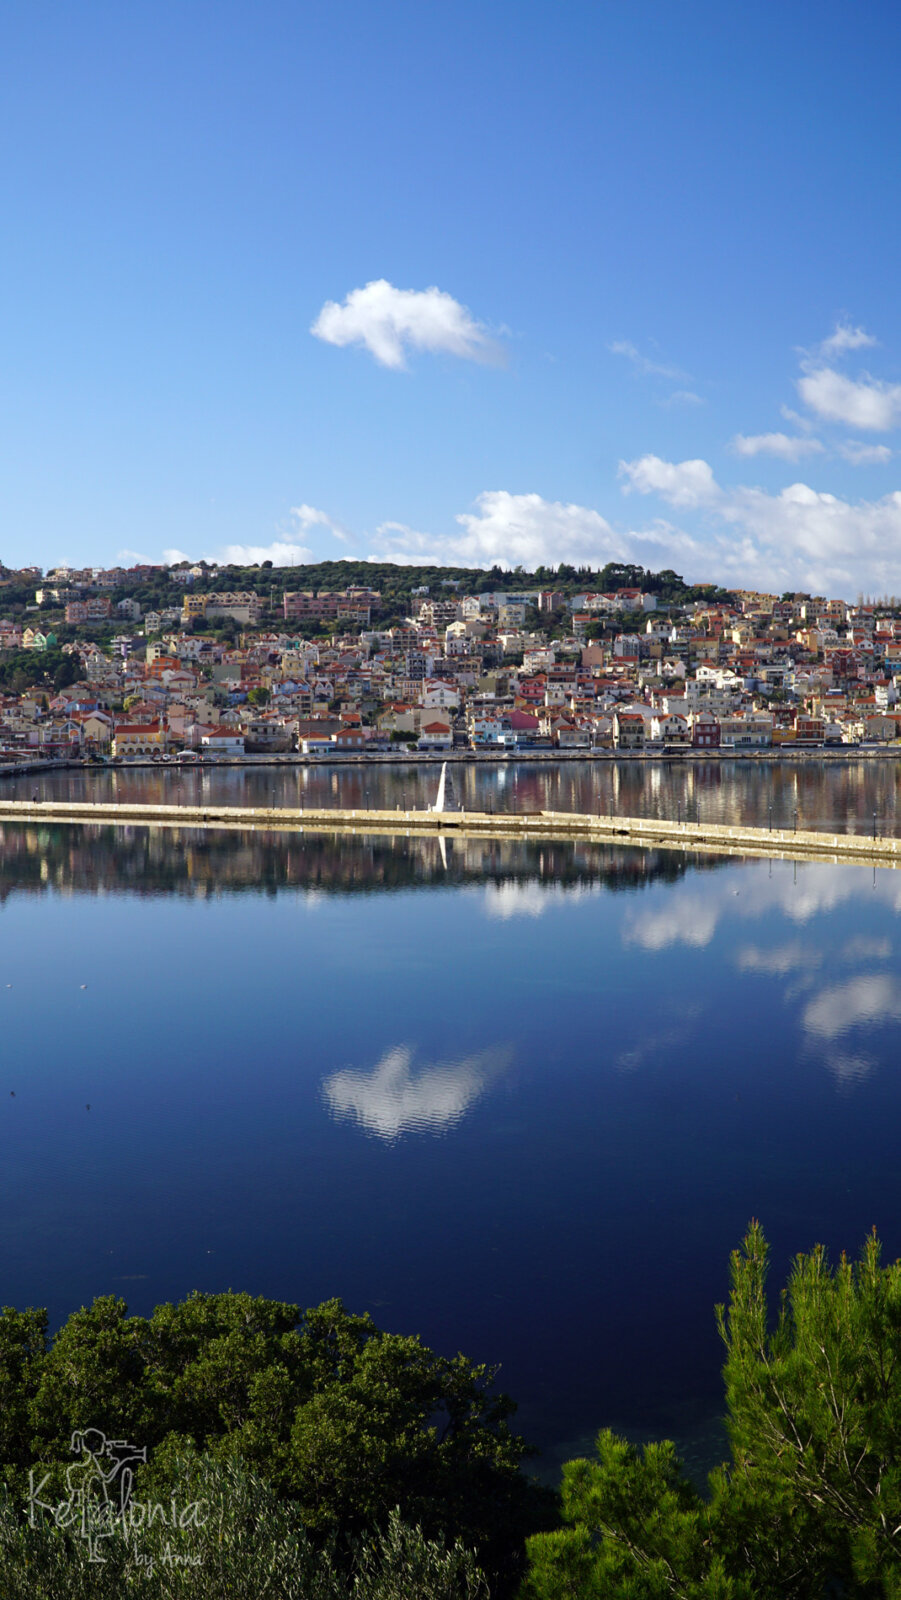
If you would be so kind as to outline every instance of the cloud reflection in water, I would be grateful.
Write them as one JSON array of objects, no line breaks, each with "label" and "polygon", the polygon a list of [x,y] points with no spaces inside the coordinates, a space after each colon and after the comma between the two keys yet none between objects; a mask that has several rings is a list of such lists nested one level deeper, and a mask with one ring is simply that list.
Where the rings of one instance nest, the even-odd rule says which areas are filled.
[{"label": "cloud reflection in water", "polygon": [[[815,936],[816,920],[837,913],[876,905],[901,915],[901,873],[847,864],[806,863],[787,871],[784,863],[776,872],[732,866],[701,884],[691,879],[672,885],[666,897],[656,894],[652,904],[628,909],[622,928],[623,943],[655,954],[679,946],[701,953],[727,933],[730,924],[737,930],[761,919],[781,918],[806,934],[768,944],[747,942],[730,951],[730,958],[740,973],[780,982],[785,1005],[801,1002],[797,1014],[804,1049],[820,1059],[842,1088],[859,1082],[889,1059],[886,1042],[875,1038],[876,1031],[901,1025],[901,979],[873,969],[892,958],[892,939],[863,933],[846,939],[837,947]],[[827,973],[841,967],[871,968],[831,983],[825,981]],[[638,1059],[638,1050],[621,1057],[624,1064]]]},{"label": "cloud reflection in water", "polygon": [[510,881],[499,884],[489,883],[479,892],[483,895],[484,909],[488,917],[504,920],[519,916],[537,918],[553,907],[603,893],[601,885],[580,883],[564,884],[549,882],[537,878],[523,882]]},{"label": "cloud reflection in water", "polygon": [[889,974],[873,974],[859,977],[837,986],[825,989],[807,1004],[803,1017],[803,1026],[808,1033],[818,1038],[831,1041],[860,1026],[878,1026],[890,1021],[901,1021],[901,984]]},{"label": "cloud reflection in water", "polygon": [[743,947],[737,954],[736,963],[740,971],[758,972],[783,977],[795,972],[818,968],[823,960],[823,953],[797,942],[771,948],[763,948],[752,945]]},{"label": "cloud reflection in water", "polygon": [[352,1120],[368,1132],[390,1143],[410,1132],[444,1133],[455,1126],[486,1090],[492,1078],[507,1069],[512,1053],[509,1048],[496,1048],[412,1071],[415,1049],[404,1044],[387,1051],[370,1073],[345,1068],[326,1079],[321,1092],[333,1117]]}]

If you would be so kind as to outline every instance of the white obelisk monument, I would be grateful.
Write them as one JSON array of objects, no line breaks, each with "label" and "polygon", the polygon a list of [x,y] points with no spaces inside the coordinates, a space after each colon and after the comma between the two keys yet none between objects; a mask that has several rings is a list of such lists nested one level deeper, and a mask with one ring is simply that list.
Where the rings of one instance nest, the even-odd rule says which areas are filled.
[{"label": "white obelisk monument", "polygon": [[430,809],[434,813],[456,812],[461,809],[456,800],[452,774],[448,772],[448,763],[444,762],[441,769],[436,801]]}]

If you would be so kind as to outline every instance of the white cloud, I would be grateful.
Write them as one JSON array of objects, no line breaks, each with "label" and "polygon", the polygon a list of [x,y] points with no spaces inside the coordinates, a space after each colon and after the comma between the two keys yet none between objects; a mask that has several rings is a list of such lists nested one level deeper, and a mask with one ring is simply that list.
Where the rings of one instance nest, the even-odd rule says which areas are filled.
[{"label": "white cloud", "polygon": [[649,376],[658,376],[673,380],[686,379],[689,375],[674,366],[658,363],[644,356],[631,341],[613,341],[608,347],[611,353],[625,357],[639,374]]},{"label": "white cloud", "polygon": [[829,367],[810,367],[796,383],[803,402],[823,419],[861,429],[886,432],[901,425],[901,385],[885,383],[866,374],[859,380],[853,380]]},{"label": "white cloud", "polygon": [[460,532],[447,536],[426,535],[397,522],[382,523],[377,531],[380,559],[435,561],[465,565],[513,567],[518,564],[530,569],[537,565],[561,562],[602,564],[609,560],[629,559],[630,544],[596,511],[580,505],[546,501],[537,493],[516,494],[501,490],[487,491],[476,497],[476,510],[455,517]]},{"label": "white cloud", "polygon": [[501,357],[500,347],[485,327],[474,319],[468,310],[447,293],[433,286],[422,291],[398,289],[382,278],[350,292],[343,303],[327,301],[309,331],[316,337],[335,346],[363,345],[380,365],[397,370],[405,368],[407,350],[441,352],[477,362],[497,362]]},{"label": "white cloud", "polygon": [[[321,528],[342,541],[368,542],[370,560],[528,569],[565,563],[599,568],[612,559],[656,567],[676,565],[690,581],[755,584],[768,590],[803,589],[851,597],[862,588],[897,592],[901,526],[901,490],[874,500],[849,501],[797,481],[774,493],[749,485],[723,486],[716,480],[711,465],[700,457],[675,463],[650,454],[618,464],[624,493],[652,497],[701,519],[700,528],[690,532],[659,513],[640,526],[617,526],[591,506],[498,489],[482,492],[470,510],[457,515],[450,533],[430,533],[393,519],[381,522],[372,534],[353,534],[327,511],[303,502],[291,508],[297,531],[281,530],[271,544],[231,544],[207,558],[246,564],[268,560],[283,567],[319,558],[300,536]],[[166,561],[186,560],[180,550],[165,551]],[[805,449],[820,449],[816,441],[790,441]],[[861,446],[865,450],[884,451],[886,446]],[[789,436],[761,436],[766,443]]]},{"label": "white cloud", "polygon": [[436,536],[418,531],[401,522],[389,520],[377,525],[373,541],[374,548],[368,559],[375,561],[393,561],[410,564],[456,564],[456,557],[452,538]]},{"label": "white cloud", "polygon": [[408,1132],[442,1133],[453,1127],[482,1095],[493,1077],[509,1065],[511,1051],[503,1049],[487,1050],[465,1058],[412,1071],[414,1050],[405,1045],[389,1049],[370,1073],[346,1069],[331,1075],[323,1084],[323,1097],[334,1116],[351,1119],[369,1132],[389,1142]]},{"label": "white cloud", "polygon": [[594,508],[546,500],[536,493],[517,494],[506,491],[488,491],[477,497],[475,512],[461,514],[455,519],[460,531],[450,535],[433,535],[390,520],[377,527],[369,559],[417,563],[516,567],[554,566],[561,562],[598,567],[611,560],[661,564],[695,558],[700,548],[694,539],[661,517],[639,530],[618,532]]},{"label": "white cloud", "polygon": [[592,507],[546,500],[537,493],[518,494],[503,490],[486,491],[476,499],[475,510],[457,516],[457,532],[438,536],[392,521],[380,524],[372,541],[371,559],[527,568],[564,562],[597,567],[612,559],[657,566],[675,564],[694,580],[757,584],[766,589],[800,588],[852,597],[862,587],[896,591],[898,586],[898,554],[901,549],[901,491],[876,500],[852,502],[796,481],[775,494],[749,485],[725,488],[716,481],[710,464],[700,459],[672,463],[649,455],[619,465],[625,491],[656,496],[679,510],[703,513],[710,529],[706,535],[691,534],[659,516],[641,529],[618,529]]},{"label": "white cloud", "polygon": [[130,549],[121,549],[116,554],[116,562],[120,564],[151,564],[151,558],[140,552]]},{"label": "white cloud", "polygon": [[249,566],[271,560],[274,566],[280,567],[306,563],[314,559],[312,550],[305,546],[286,540],[277,540],[267,546],[259,545],[228,544],[223,548],[216,558],[222,564],[227,565],[231,564]]},{"label": "white cloud", "polygon": [[836,595],[854,593],[862,585],[893,591],[897,587],[898,554],[901,544],[901,492],[893,492],[876,501],[850,502],[797,481],[774,494],[747,485],[726,489],[718,485],[705,461],[670,463],[652,455],[620,464],[620,474],[628,480],[627,488],[646,494],[655,493],[673,506],[702,509],[731,530],[729,537],[719,535],[704,551],[714,574],[723,582],[757,582],[767,588],[801,587]]},{"label": "white cloud", "polygon": [[[687,529],[657,514],[640,527],[606,518],[596,507],[503,489],[485,490],[447,531],[427,532],[393,519],[381,521],[374,533],[354,535],[324,509],[302,502],[291,508],[292,521],[276,527],[272,544],[234,543],[216,553],[220,561],[296,564],[317,558],[306,537],[321,530],[343,543],[367,539],[372,560],[529,568],[567,563],[597,567],[611,560],[677,566],[689,580],[758,585],[768,589],[801,588],[851,597],[861,589],[897,591],[901,539],[901,491],[875,500],[850,501],[796,481],[775,494],[747,484],[730,487],[719,484],[705,458],[671,461],[650,453],[618,465],[625,493],[653,496],[696,519]],[[401,368],[410,349],[444,349],[473,359],[488,359],[497,350],[486,329],[450,296],[438,290],[402,291],[382,280],[352,292],[342,305],[325,305],[313,332],[338,344],[361,343],[383,364]],[[824,357],[876,343],[865,331],[842,321],[817,353],[803,356],[802,391],[809,404],[834,420],[847,415],[862,427],[883,428],[901,420],[901,388],[865,376],[855,383],[830,367]],[[825,454],[822,442],[810,434],[812,421],[783,406],[782,413],[797,431],[735,436],[732,449],[744,460],[769,455],[788,462]],[[854,465],[880,465],[893,458],[890,446],[850,438],[828,447]],[[627,340],[610,347],[642,373],[672,380],[678,371],[645,355]],[[659,400],[661,404],[692,403],[699,398],[686,388]],[[187,559],[179,549],[163,553],[169,562]]]},{"label": "white cloud", "polygon": [[473,561],[490,565],[500,559],[520,562],[527,567],[546,558],[550,549],[560,549],[558,560],[615,559],[625,553],[625,544],[597,511],[573,503],[549,502],[536,493],[514,494],[504,491],[488,491],[476,498],[477,512],[460,514],[456,520],[463,530],[462,547]]},{"label": "white cloud", "polygon": [[772,432],[753,436],[737,434],[731,442],[731,447],[739,456],[752,457],[762,454],[772,455],[781,459],[794,462],[803,456],[822,452],[824,447],[818,440],[808,437],[793,437],[781,432]]},{"label": "white cloud", "polygon": [[[248,566],[268,561],[279,567],[298,565],[319,559],[311,548],[292,532],[290,525],[269,544],[231,543],[214,552],[205,552],[205,560],[223,565],[231,564]],[[314,528],[324,528],[342,543],[347,543],[351,536],[345,528],[325,511],[308,504],[303,503],[290,509],[290,515],[299,526],[299,534],[305,534]],[[163,560],[170,565],[198,559],[177,549],[163,551]]]},{"label": "white cloud", "polygon": [[619,474],[628,480],[626,493],[633,489],[643,494],[654,492],[676,507],[692,508],[709,504],[717,498],[720,492],[714,480],[712,470],[707,462],[699,459],[673,463],[667,462],[654,455],[647,455],[634,462],[619,462]]},{"label": "white cloud", "polygon": [[[230,544],[219,549],[216,553],[206,552],[202,558],[211,564],[249,566],[271,560],[274,566],[286,566],[302,564],[315,559],[311,549],[289,538],[275,540],[270,545]],[[184,562],[195,562],[198,558],[175,548],[162,551],[162,561],[168,565],[177,565]]]},{"label": "white cloud", "polygon": [[833,333],[820,346],[820,353],[824,356],[832,356],[851,350],[875,346],[878,342],[876,338],[870,335],[861,327],[854,327],[846,323],[837,323]]},{"label": "white cloud", "polygon": [[855,465],[877,465],[884,464],[891,460],[894,453],[889,446],[880,444],[870,444],[854,440],[849,440],[841,443],[837,446],[839,452],[844,459]]},{"label": "white cloud", "polygon": [[291,508],[290,515],[296,519],[300,525],[301,532],[306,533],[311,528],[319,526],[327,528],[335,538],[342,542],[348,542],[350,536],[347,530],[324,511],[304,503],[296,507]]},{"label": "white cloud", "polygon": [[803,431],[803,432],[808,433],[812,431],[814,425],[811,420],[800,413],[785,405],[780,406],[780,413],[784,419]]},{"label": "white cloud", "polygon": [[864,576],[881,587],[894,588],[897,574],[897,551],[901,542],[901,493],[894,492],[876,501],[850,502],[798,482],[773,495],[751,488],[738,489],[725,496],[719,513],[744,534],[765,564],[776,562],[775,571],[793,572],[805,583],[833,594],[852,593]]},{"label": "white cloud", "polygon": [[663,400],[661,404],[668,407],[680,405],[698,406],[706,404],[705,399],[693,391],[685,389],[675,391]]},{"label": "white cloud", "polygon": [[[658,497],[664,503],[701,517],[701,529],[691,532],[658,514],[640,527],[617,527],[593,507],[498,489],[482,492],[471,510],[458,514],[451,533],[430,533],[393,519],[380,523],[373,534],[353,535],[326,511],[304,503],[292,508],[299,534],[284,533],[269,545],[231,545],[216,553],[221,562],[297,564],[318,558],[299,536],[321,527],[342,541],[367,539],[370,560],[531,569],[563,562],[597,568],[614,559],[655,567],[675,565],[691,580],[756,585],[769,590],[802,589],[852,597],[862,588],[897,592],[901,540],[901,490],[875,500],[849,501],[797,481],[774,493],[750,485],[722,486],[705,459],[671,462],[652,454],[618,465],[625,492]],[[180,551],[169,551],[166,560],[182,559]]]}]

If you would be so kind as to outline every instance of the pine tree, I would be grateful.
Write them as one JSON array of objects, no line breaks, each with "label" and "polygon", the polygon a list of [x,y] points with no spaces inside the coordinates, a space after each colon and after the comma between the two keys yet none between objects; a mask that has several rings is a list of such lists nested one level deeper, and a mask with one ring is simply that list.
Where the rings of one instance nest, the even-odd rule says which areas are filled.
[{"label": "pine tree", "polygon": [[523,1594],[531,1600],[741,1600],[820,1600],[827,1594],[889,1600],[901,1598],[901,1262],[882,1267],[878,1239],[871,1235],[856,1265],[843,1258],[833,1270],[822,1247],[796,1258],[772,1332],[766,1293],[769,1246],[756,1222],[732,1258],[730,1305],[716,1309],[726,1353],[724,1373],[732,1461],[712,1474],[705,1500],[684,1477],[672,1444],[650,1445],[640,1452],[608,1432],[599,1435],[596,1459],[569,1463],[563,1473],[564,1530],[529,1540],[530,1571]]}]

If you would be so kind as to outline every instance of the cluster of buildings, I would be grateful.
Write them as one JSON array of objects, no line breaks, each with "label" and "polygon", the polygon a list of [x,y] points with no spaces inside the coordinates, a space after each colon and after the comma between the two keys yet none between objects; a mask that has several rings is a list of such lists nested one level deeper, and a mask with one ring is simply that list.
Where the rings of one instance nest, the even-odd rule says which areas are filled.
[{"label": "cluster of buildings", "polygon": [[[103,644],[84,636],[61,647],[73,659],[66,688],[0,694],[0,752],[141,759],[279,753],[330,756],[344,752],[483,750],[739,751],[789,744],[816,747],[890,742],[901,733],[901,616],[890,606],[740,591],[724,602],[659,607],[655,595],[627,588],[609,594],[536,589],[466,594],[459,583],[414,589],[404,616],[386,621],[380,592],[360,586],[338,592],[282,591],[268,602],[256,592],[195,589],[189,568],[169,572],[185,584],[182,604],[158,612],[109,593],[136,584],[138,569],[108,574],[52,574],[36,592],[65,606],[67,623],[111,622],[121,630]],[[57,646],[55,634],[0,620],[0,652]],[[230,618],[241,631],[231,642],[204,636],[197,623]]]}]

